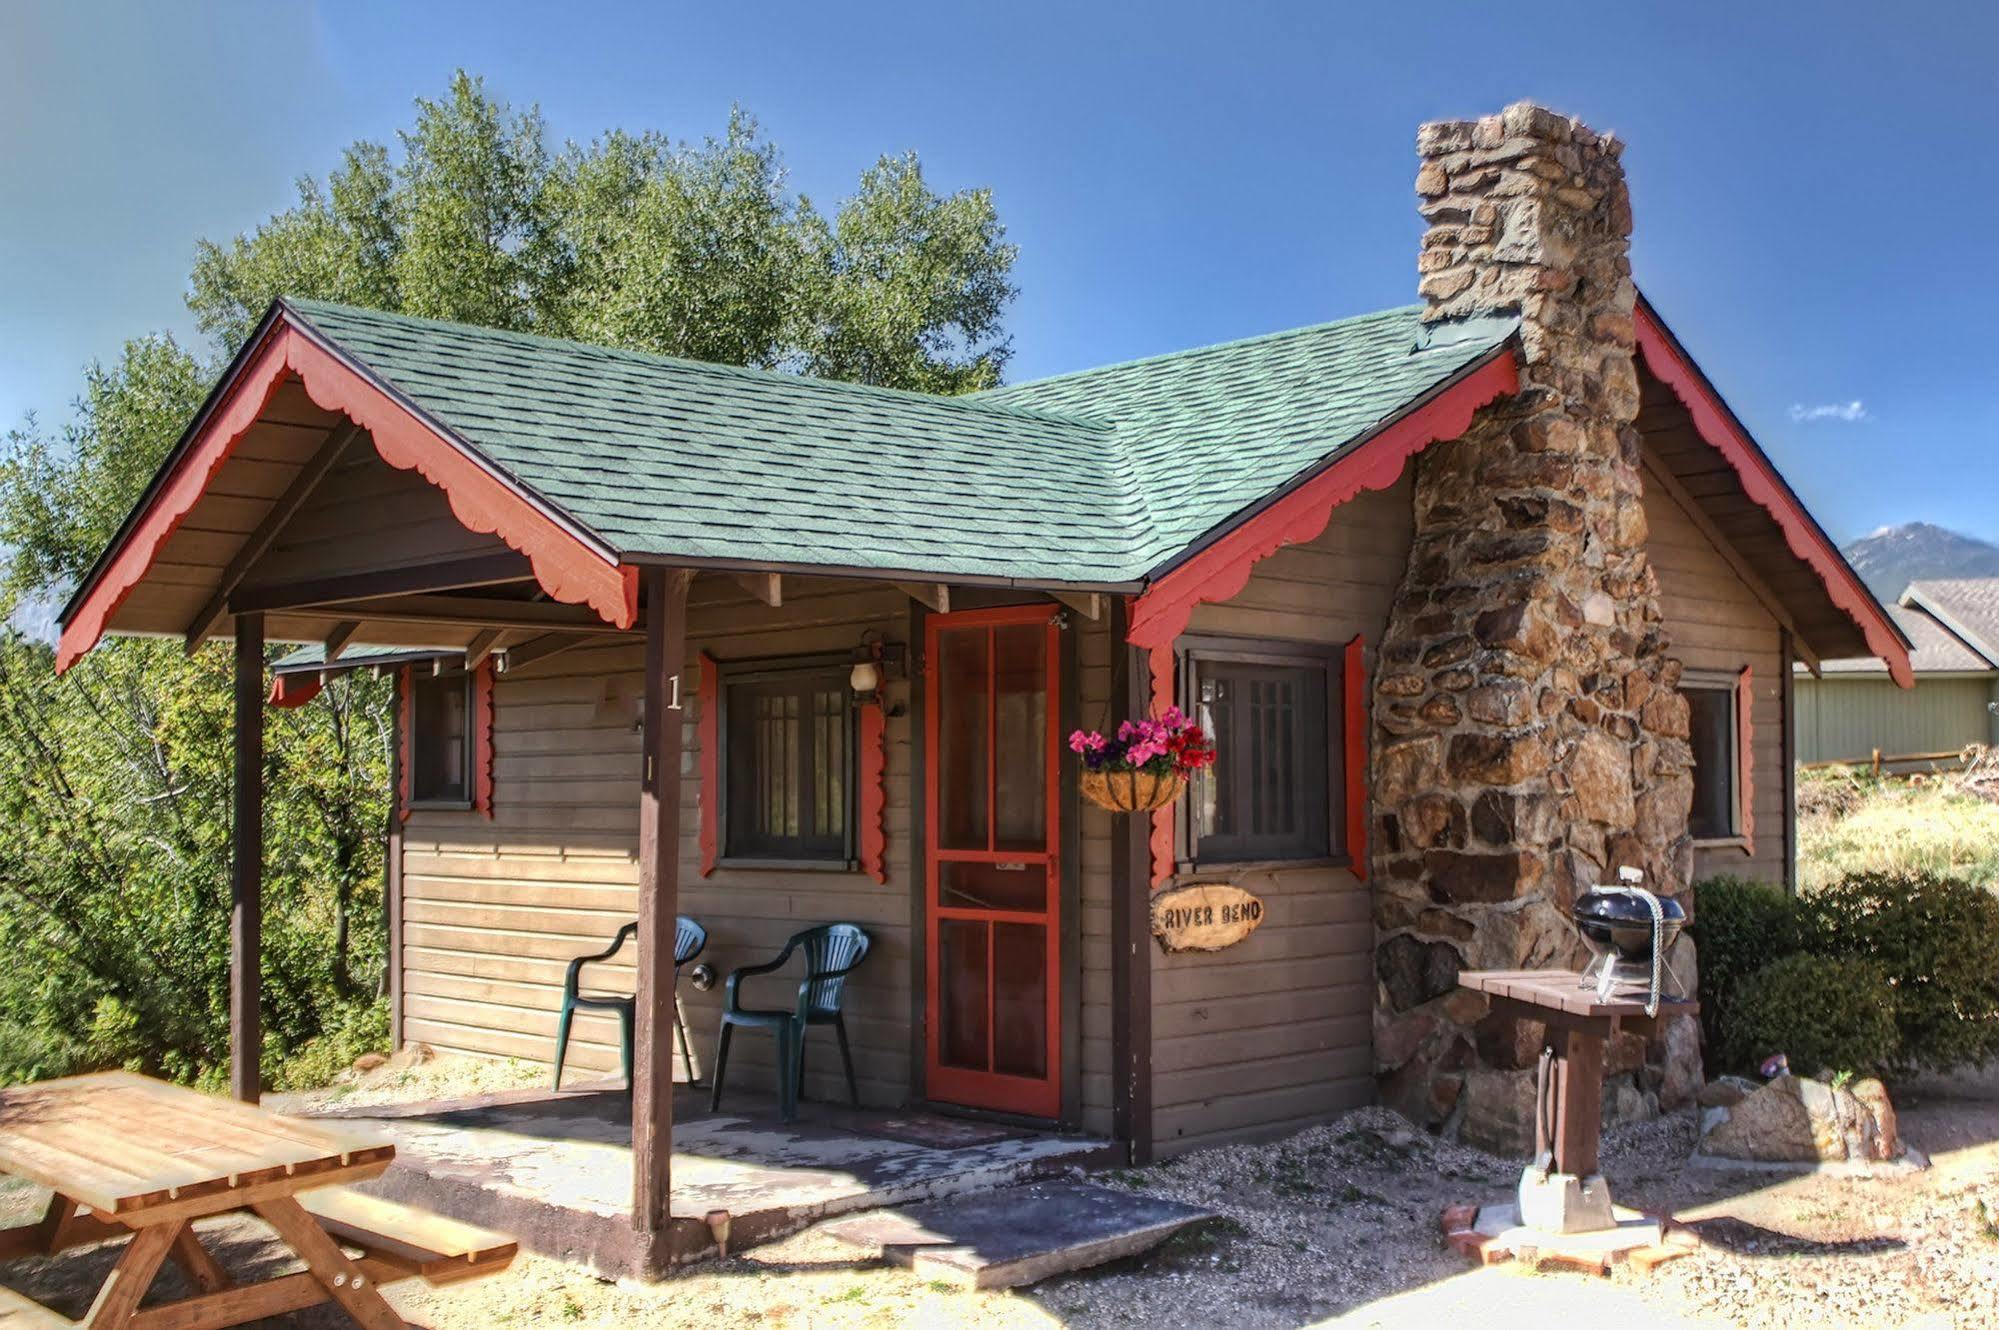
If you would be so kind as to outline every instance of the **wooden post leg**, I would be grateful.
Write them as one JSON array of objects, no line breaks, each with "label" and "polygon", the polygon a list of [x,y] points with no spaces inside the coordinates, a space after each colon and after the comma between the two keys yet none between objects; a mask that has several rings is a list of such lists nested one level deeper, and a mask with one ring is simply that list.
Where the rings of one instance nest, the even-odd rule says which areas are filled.
[{"label": "wooden post leg", "polygon": [[186,1222],[150,1225],[137,1230],[100,1290],[82,1324],[93,1330],[127,1326]]},{"label": "wooden post leg", "polygon": [[305,1263],[310,1273],[363,1330],[406,1330],[406,1323],[382,1296],[377,1287],[293,1197],[282,1197],[253,1204],[253,1210],[266,1221]]},{"label": "wooden post leg", "polygon": [[263,716],[265,705],[263,615],[246,612],[235,619],[234,737],[230,1010],[231,1056],[230,1088],[235,1099],[255,1104],[260,1098],[262,1035],[260,1004],[261,903],[263,846]]},{"label": "wooden post leg", "polygon": [[213,1293],[232,1287],[234,1281],[200,1242],[191,1223],[181,1226],[172,1243],[170,1255],[197,1293]]},{"label": "wooden post leg", "polygon": [[52,1194],[47,1209],[37,1229],[42,1251],[52,1254],[62,1249],[65,1232],[78,1212],[76,1202],[59,1194]]},{"label": "wooden post leg", "polygon": [[683,716],[680,677],[686,662],[686,607],[691,571],[648,567],[642,571],[646,621],[642,773],[639,799],[637,971],[632,1123],[634,1182],[632,1222],[638,1240],[640,1275],[650,1277],[663,1273],[665,1239],[670,1226],[670,1165],[672,1146],[672,1004],[678,903],[680,783]]},{"label": "wooden post leg", "polygon": [[1558,1059],[1559,1083],[1554,1170],[1581,1178],[1597,1173],[1605,1041],[1601,1035],[1571,1030],[1563,1032],[1561,1051]]}]

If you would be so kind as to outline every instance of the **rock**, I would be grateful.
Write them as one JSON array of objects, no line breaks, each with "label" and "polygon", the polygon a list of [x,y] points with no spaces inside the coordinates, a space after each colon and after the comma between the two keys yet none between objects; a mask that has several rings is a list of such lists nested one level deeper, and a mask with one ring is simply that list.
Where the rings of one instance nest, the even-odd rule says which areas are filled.
[{"label": "rock", "polygon": [[1699,1029],[1696,1021],[1690,1017],[1682,1017],[1667,1022],[1663,1042],[1663,1078],[1659,1091],[1660,1105],[1669,1112],[1691,1103],[1703,1089]]},{"label": "rock", "polygon": [[1725,1077],[1701,1087],[1696,1096],[1697,1102],[1704,1107],[1732,1108],[1758,1088],[1736,1077]]},{"label": "rock", "polygon": [[1852,1096],[1871,1113],[1875,1127],[1872,1160],[1885,1161],[1901,1157],[1903,1151],[1899,1136],[1897,1115],[1884,1084],[1879,1079],[1869,1078],[1855,1082],[1851,1087]]},{"label": "rock", "polygon": [[1854,1088],[1812,1079],[1802,1079],[1786,1074],[1744,1096],[1732,1105],[1715,1104],[1704,1114],[1701,1154],[1764,1162],[1881,1162],[1901,1157],[1902,1150],[1896,1135],[1894,1111],[1879,1080],[1860,1081]]},{"label": "rock", "polygon": [[1718,1110],[1724,1114],[1700,1142],[1701,1152],[1722,1157],[1765,1162],[1781,1162],[1816,1159],[1811,1117],[1795,1091],[1795,1078],[1783,1076],[1747,1096],[1733,1106]]},{"label": "rock", "polygon": [[1535,1090],[1535,1074],[1531,1069],[1516,1071],[1473,1070],[1467,1072],[1459,1103],[1463,1113],[1459,1130],[1464,1141],[1492,1153],[1510,1157],[1523,1155],[1532,1149]]},{"label": "rock", "polygon": [[1635,816],[1629,750],[1601,729],[1592,729],[1582,736],[1570,757],[1568,769],[1582,816],[1591,821],[1617,828],[1630,826]]}]

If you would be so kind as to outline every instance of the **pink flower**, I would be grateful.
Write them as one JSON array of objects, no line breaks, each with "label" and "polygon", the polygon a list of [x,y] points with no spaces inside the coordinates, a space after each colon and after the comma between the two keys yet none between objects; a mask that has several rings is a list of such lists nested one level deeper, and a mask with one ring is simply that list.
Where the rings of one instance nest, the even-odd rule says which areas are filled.
[{"label": "pink flower", "polygon": [[1169,706],[1160,717],[1159,724],[1169,730],[1177,730],[1186,725],[1187,719],[1184,713],[1176,706]]},{"label": "pink flower", "polygon": [[1069,736],[1068,745],[1073,751],[1079,754],[1084,753],[1086,746],[1086,733],[1078,729]]}]

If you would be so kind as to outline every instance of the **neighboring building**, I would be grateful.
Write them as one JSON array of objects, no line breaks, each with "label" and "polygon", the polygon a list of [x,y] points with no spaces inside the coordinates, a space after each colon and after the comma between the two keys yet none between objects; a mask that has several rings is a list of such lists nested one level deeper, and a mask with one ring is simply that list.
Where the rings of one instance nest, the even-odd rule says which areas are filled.
[{"label": "neighboring building", "polygon": [[1898,687],[1878,657],[1826,660],[1817,678],[1800,665],[1794,687],[1798,761],[1809,764],[1826,762],[1879,763],[1890,770],[1923,769],[1951,759],[1971,744],[1999,745],[1999,577],[1928,580],[1913,582],[1890,612],[1912,644],[1910,663],[1917,681],[1913,690]]},{"label": "neighboring building", "polygon": [[[1486,1141],[1520,1137],[1542,1034],[1456,986],[1458,970],[1574,963],[1571,895],[1629,865],[1674,897],[1708,870],[1781,877],[1793,857],[1786,695],[1794,659],[1875,654],[1906,680],[1907,643],[1629,278],[1630,211],[1615,140],[1531,106],[1421,131],[1422,305],[951,399],[691,362],[310,302],[275,303],[63,616],[63,668],[111,632],[237,640],[241,893],[255,902],[264,640],[323,643],[326,663],[289,669],[280,700],[297,701],[352,648],[448,648],[403,673],[401,809],[392,847],[394,1016],[399,1037],[470,1052],[547,1059],[564,963],[639,914],[644,938],[667,939],[676,908],[702,919],[719,969],[767,957],[790,931],[823,920],[862,922],[877,942],[848,999],[865,1100],[995,1113],[1117,1137],[1139,1158],[1287,1130],[1378,1098]],[[1145,820],[1081,803],[1065,734],[1176,704],[1209,708],[1222,752],[1215,787]],[[659,1223],[671,956],[641,944],[638,1227]],[[1259,895],[1263,926],[1228,951],[1164,953],[1148,937],[1154,891],[1214,879]],[[1687,1102],[1700,1076],[1696,1027],[1682,1017],[1651,1050],[1626,1040],[1611,1051],[1620,1100]],[[682,992],[698,1056],[711,1054],[720,992]],[[578,1063],[615,1066],[613,1027],[584,1017]],[[238,1014],[254,1017],[255,935],[242,934]],[[838,1089],[834,1059],[812,1058],[811,1094]],[[890,681],[855,693],[857,661]]]}]

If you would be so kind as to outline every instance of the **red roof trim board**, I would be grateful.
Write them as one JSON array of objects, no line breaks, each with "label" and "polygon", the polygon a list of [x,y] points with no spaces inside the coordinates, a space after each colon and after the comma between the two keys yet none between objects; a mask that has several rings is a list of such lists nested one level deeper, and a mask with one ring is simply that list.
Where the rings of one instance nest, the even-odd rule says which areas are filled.
[{"label": "red roof trim board", "polygon": [[1726,459],[1740,479],[1746,493],[1776,521],[1790,550],[1816,572],[1834,603],[1852,619],[1900,687],[1914,687],[1907,646],[1897,628],[1696,365],[1642,298],[1634,311],[1638,349],[1648,370],[1671,390],[1688,411],[1698,435]]},{"label": "red roof trim board", "polygon": [[719,841],[718,818],[721,787],[719,740],[719,664],[705,651],[698,655],[697,701],[698,705],[697,740],[699,750],[698,843],[700,876],[710,876],[716,865]]},{"label": "red roof trim board", "polygon": [[297,674],[275,674],[267,701],[270,706],[281,708],[295,708],[306,704],[318,695],[323,687],[323,682],[317,675]]},{"label": "red roof trim board", "polygon": [[557,601],[587,604],[616,628],[630,628],[637,619],[637,569],[619,565],[540,510],[455,439],[445,435],[288,321],[292,316],[282,311],[191,438],[181,447],[75,603],[60,639],[56,668],[61,673],[100,641],[112,616],[144,575],[286,378],[296,376],[317,406],[342,413],[368,431],[379,454],[392,467],[415,471],[445,492],[455,516],[469,529],[494,534],[529,559],[537,581]]},{"label": "red roof trim board", "polygon": [[1369,801],[1367,688],[1364,637],[1358,633],[1345,645],[1342,664],[1345,836],[1351,874],[1364,883],[1368,879],[1367,830]]},{"label": "red roof trim board", "polygon": [[1468,428],[1478,408],[1518,390],[1517,368],[1511,349],[1501,349],[1411,411],[1384,424],[1372,435],[1159,578],[1135,601],[1127,638],[1132,644],[1150,648],[1172,643],[1185,628],[1196,604],[1227,601],[1244,589],[1254,565],[1286,545],[1309,541],[1324,531],[1333,509],[1364,491],[1392,487],[1409,459],[1433,442],[1456,438]]},{"label": "red roof trim board", "polygon": [[862,705],[859,712],[860,808],[860,846],[861,866],[879,885],[887,882],[885,867],[887,837],[885,824],[886,798],[885,780],[886,758],[885,714],[883,706],[878,701]]}]

